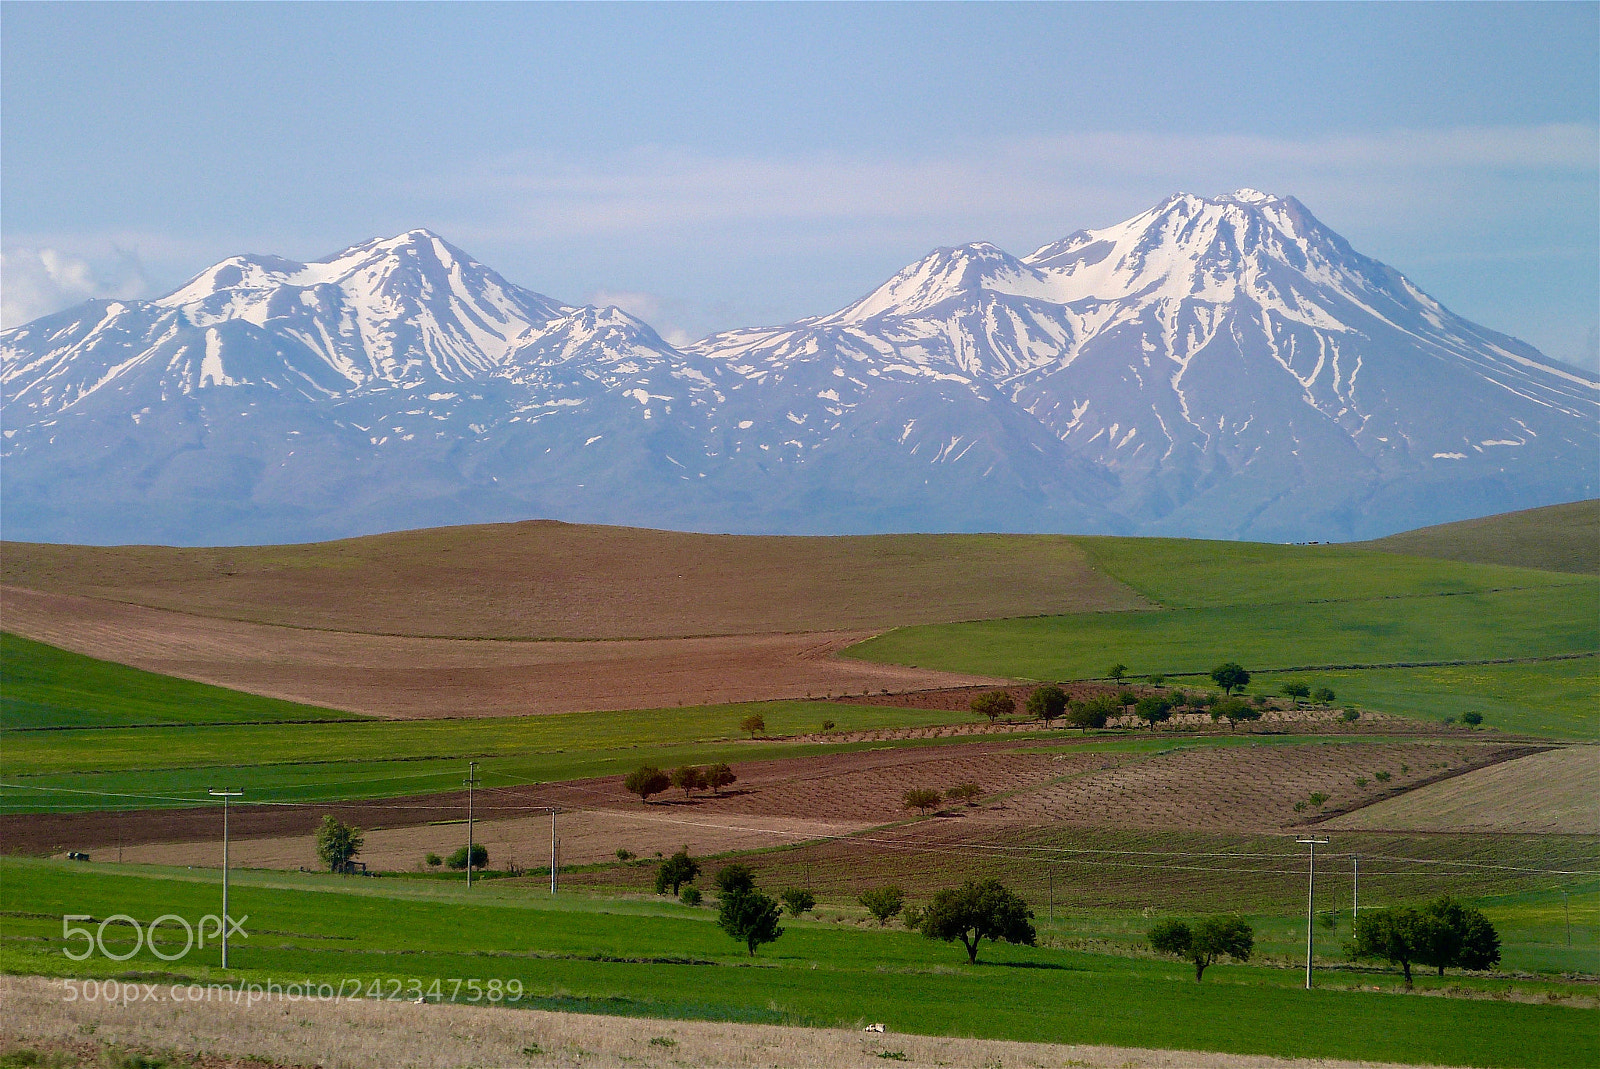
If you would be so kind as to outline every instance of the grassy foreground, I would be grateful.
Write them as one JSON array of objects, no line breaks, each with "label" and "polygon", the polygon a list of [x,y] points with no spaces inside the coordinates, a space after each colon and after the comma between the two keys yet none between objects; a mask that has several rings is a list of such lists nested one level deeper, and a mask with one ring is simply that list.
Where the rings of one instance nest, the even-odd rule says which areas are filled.
[{"label": "grassy foreground", "polygon": [[[167,912],[197,918],[218,906],[214,872],[107,874],[55,862],[0,861],[0,905],[8,914],[0,961],[8,972],[135,979],[161,985],[192,982],[321,983],[413,997],[439,980],[447,997],[454,977],[475,981],[485,991],[517,981],[526,995],[517,1005],[631,1015],[835,1025],[878,1019],[897,1032],[1481,1066],[1588,1066],[1600,1059],[1600,1014],[1593,1010],[1485,999],[1431,998],[1348,990],[1301,991],[1295,970],[1233,965],[1215,966],[1201,985],[1181,963],[1070,950],[985,944],[978,967],[966,966],[961,949],[902,932],[786,920],[786,934],[752,960],[712,923],[713,912],[665,902],[549,896],[507,883],[483,885],[469,895],[457,887],[399,881],[243,873],[235,880],[232,910],[255,935],[233,944],[231,972],[223,977],[212,946],[169,963],[143,949],[123,963],[96,956],[77,964],[64,957],[60,914],[123,915],[147,921]],[[106,929],[107,948],[118,954],[131,948],[131,931],[120,922]],[[182,929],[168,923],[159,946],[170,957],[182,946]]]}]

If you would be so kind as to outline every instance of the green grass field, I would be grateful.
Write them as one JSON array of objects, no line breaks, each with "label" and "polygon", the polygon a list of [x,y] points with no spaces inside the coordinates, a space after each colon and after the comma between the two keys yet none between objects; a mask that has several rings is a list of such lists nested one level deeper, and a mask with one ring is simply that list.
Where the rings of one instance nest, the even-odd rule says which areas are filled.
[{"label": "green grass field", "polygon": [[[1051,947],[1027,948],[985,944],[979,966],[966,966],[962,950],[902,931],[787,920],[785,934],[752,960],[713,924],[713,912],[661,901],[548,895],[506,880],[472,890],[430,882],[242,873],[235,878],[231,910],[255,936],[233,944],[230,980],[346,984],[413,997],[438,981],[447,996],[454,978],[521,983],[524,1006],[622,1014],[849,1026],[875,1019],[900,1032],[1461,1065],[1551,1067],[1594,1065],[1600,1058],[1600,1016],[1594,1009],[1487,998],[1405,996],[1393,993],[1394,977],[1324,975],[1327,987],[1307,993],[1296,969],[1230,964],[1212,967],[1203,985],[1179,962]],[[196,917],[218,908],[214,872],[108,873],[54,862],[0,861],[0,907],[7,913],[0,963],[8,972],[87,977],[130,976],[161,984],[222,981],[213,946],[175,962],[160,961],[146,948],[124,963],[97,957],[76,964],[63,956],[61,914],[128,915],[147,921],[164,912]],[[1418,985],[1445,993],[1579,994],[1586,988],[1525,981],[1465,981],[1451,976],[1443,985],[1423,977]],[[131,932],[120,923],[106,929],[112,951],[131,948]],[[170,955],[182,945],[180,930],[168,924],[161,947]],[[1383,991],[1354,990],[1377,979]]]},{"label": "green grass field", "polygon": [[46,728],[353,720],[369,719],[355,714],[278,700],[162,675],[88,657],[0,631],[0,728],[11,730]]},{"label": "green grass field", "polygon": [[[1500,727],[1572,738],[1600,738],[1600,674],[1593,660],[1348,672],[1318,666],[1358,667],[1588,654],[1600,650],[1600,584],[1589,578],[1489,565],[1425,560],[1338,546],[1303,547],[1140,539],[1080,539],[1095,565],[1166,608],[1160,610],[1055,616],[901,628],[852,647],[846,655],[874,661],[1041,680],[1103,676],[1114,661],[1126,664],[1131,675],[1204,673],[1223,660],[1237,660],[1256,672],[1295,670],[1327,681],[1345,697],[1384,711],[1432,720],[1470,710],[1487,713]],[[1275,689],[1282,679],[1264,678]]]},{"label": "green grass field", "polygon": [[1491,563],[1510,563],[1549,570],[1600,575],[1600,500],[1592,500],[1556,505],[1424,528],[1397,534],[1365,544],[1372,548],[1390,552],[1445,559]]}]

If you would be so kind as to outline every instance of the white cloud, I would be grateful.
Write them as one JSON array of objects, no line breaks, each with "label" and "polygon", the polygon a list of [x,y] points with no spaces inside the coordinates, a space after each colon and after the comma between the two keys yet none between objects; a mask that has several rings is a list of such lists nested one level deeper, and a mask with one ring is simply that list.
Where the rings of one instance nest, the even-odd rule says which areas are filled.
[{"label": "white cloud", "polygon": [[99,297],[129,299],[143,295],[148,287],[143,267],[136,254],[118,249],[111,260],[97,265],[54,248],[10,248],[0,252],[0,329],[8,329],[71,306],[87,299]]},{"label": "white cloud", "polygon": [[697,338],[677,323],[680,313],[679,303],[652,293],[632,291],[599,290],[587,295],[584,303],[601,307],[614,306],[647,323],[670,345],[681,348]]}]

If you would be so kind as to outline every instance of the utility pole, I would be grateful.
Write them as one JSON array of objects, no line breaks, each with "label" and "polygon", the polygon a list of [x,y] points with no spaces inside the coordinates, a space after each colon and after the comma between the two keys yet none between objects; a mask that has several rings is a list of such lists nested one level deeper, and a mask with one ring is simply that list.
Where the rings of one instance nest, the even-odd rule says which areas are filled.
[{"label": "utility pole", "polygon": [[1053,866],[1049,870],[1049,921],[1053,926],[1054,916],[1053,904],[1054,900],[1054,875]]},{"label": "utility pole", "polygon": [[1307,937],[1305,987],[1309,991],[1312,987],[1312,966],[1314,943],[1314,885],[1315,863],[1315,846],[1329,843],[1329,839],[1319,839],[1314,837],[1297,839],[1296,843],[1309,845],[1310,851],[1308,874]]},{"label": "utility pole", "polygon": [[1563,890],[1563,902],[1566,936],[1566,945],[1570,948],[1572,944],[1571,939],[1569,896],[1567,891]]},{"label": "utility pole", "polygon": [[469,813],[467,825],[468,836],[466,866],[466,885],[469,890],[472,884],[473,856],[474,804],[474,791],[476,780],[475,770],[477,762],[469,762],[469,775],[466,782],[469,792]]},{"label": "utility pole", "polygon": [[1352,930],[1357,919],[1358,877],[1358,870],[1359,860],[1358,856],[1352,855]]},{"label": "utility pole", "polygon": [[222,869],[221,968],[226,969],[228,965],[228,927],[229,923],[228,908],[229,831],[228,824],[229,798],[242,796],[243,792],[209,789],[208,795],[223,798],[224,814],[223,862]]},{"label": "utility pole", "polygon": [[557,875],[558,871],[557,854],[557,810],[553,806],[550,811],[551,815],[551,850],[550,873],[550,893],[554,896],[557,892]]}]

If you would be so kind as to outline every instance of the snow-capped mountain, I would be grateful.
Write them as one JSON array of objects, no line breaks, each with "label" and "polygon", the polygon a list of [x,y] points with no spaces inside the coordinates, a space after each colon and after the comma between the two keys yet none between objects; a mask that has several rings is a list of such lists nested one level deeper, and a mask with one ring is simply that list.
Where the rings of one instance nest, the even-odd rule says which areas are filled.
[{"label": "snow-capped mountain", "polygon": [[1281,539],[1362,537],[1465,516],[1595,495],[1600,454],[1600,388],[1591,377],[1453,315],[1394,270],[1358,254],[1295,201],[1244,190],[1217,199],[1179,195],[1118,226],[1075,234],[1019,259],[987,244],[937,250],[845,309],[788,326],[721,333],[679,350],[621,310],[571,307],[515,286],[426,230],[362,244],[313,264],[235,256],[154,302],[91,302],[1,334],[5,537],[79,541],[262,542],[529,516],[738,531],[838,532],[907,529],[1108,531]]}]

